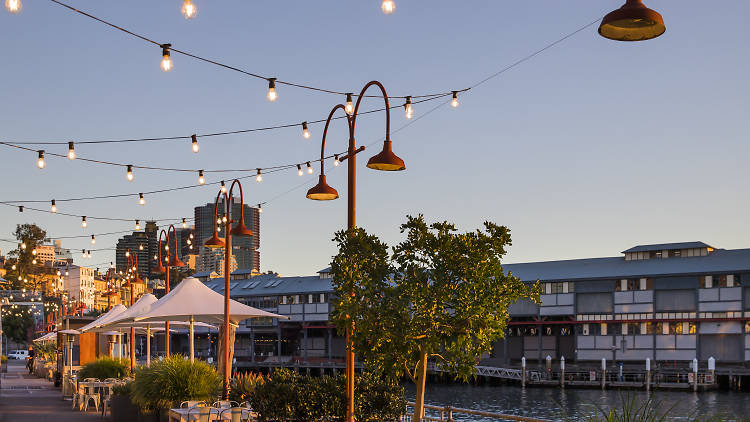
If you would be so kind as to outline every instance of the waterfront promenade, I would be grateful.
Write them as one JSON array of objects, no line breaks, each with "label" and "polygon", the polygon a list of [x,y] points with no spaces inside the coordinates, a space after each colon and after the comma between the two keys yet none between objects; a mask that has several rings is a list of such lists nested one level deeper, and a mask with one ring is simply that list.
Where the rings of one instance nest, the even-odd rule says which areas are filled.
[{"label": "waterfront promenade", "polygon": [[0,422],[24,422],[28,421],[39,422],[80,422],[101,420],[99,413],[84,413],[72,411],[70,401],[62,401],[60,390],[54,388],[51,382],[29,375],[23,361],[9,361],[8,372],[0,376]]}]

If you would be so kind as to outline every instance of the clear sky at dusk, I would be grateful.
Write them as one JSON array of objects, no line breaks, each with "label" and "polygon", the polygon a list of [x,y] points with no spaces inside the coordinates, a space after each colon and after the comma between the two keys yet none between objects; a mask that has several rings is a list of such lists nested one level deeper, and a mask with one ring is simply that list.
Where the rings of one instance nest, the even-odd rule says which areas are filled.
[{"label": "clear sky at dusk", "polygon": [[[750,247],[748,218],[750,58],[748,52],[750,1],[649,0],[645,3],[662,14],[668,31],[659,38],[641,43],[620,43],[599,37],[595,24],[524,63],[461,96],[459,108],[442,107],[399,131],[408,122],[400,109],[392,113],[393,151],[406,161],[406,172],[389,173],[366,170],[364,162],[381,148],[385,119],[384,113],[362,116],[358,122],[357,143],[371,146],[358,157],[358,225],[394,244],[401,238],[398,228],[408,214],[424,213],[429,220],[448,220],[469,231],[489,220],[511,227],[513,240],[507,262],[615,255],[634,244],[700,240],[721,248]],[[196,0],[197,18],[186,21],[180,13],[181,0],[66,0],[69,4],[165,43],[266,76],[356,93],[368,80],[379,79],[394,96],[463,89],[620,6],[623,0],[455,1],[433,0],[397,0],[394,15],[381,14],[379,0],[286,1]],[[16,16],[0,10],[2,62],[0,69],[0,140],[8,142],[90,140],[179,135],[241,129],[321,119],[344,97],[279,86],[276,103],[266,101],[267,83],[175,54],[173,72],[160,71],[161,49],[43,0],[23,0],[23,11]],[[335,250],[331,235],[346,225],[346,170],[328,165],[328,181],[342,196],[331,203],[306,200],[305,191],[317,182],[317,174],[298,177],[295,170],[266,175],[261,185],[249,177],[243,184],[247,204],[268,201],[261,219],[261,268],[286,275],[309,274],[327,266]],[[212,168],[256,168],[310,160],[319,156],[322,125],[311,125],[312,138],[302,139],[300,128],[200,139],[200,154],[191,153],[189,140],[76,146],[80,157],[163,167]],[[0,146],[1,201],[74,197],[147,191],[196,183],[197,174],[137,170],[133,183],[126,182],[124,169],[48,157],[46,170],[35,168],[36,154]],[[138,206],[136,197],[57,204],[61,212],[139,219],[193,217],[193,207],[214,200],[215,185],[148,197],[146,207]],[[91,221],[84,231],[79,219],[1,206],[0,238],[11,238],[16,223],[35,222],[47,230],[51,238],[126,230],[134,223]],[[345,124],[338,120],[329,131],[328,152],[343,151],[346,145]],[[115,252],[102,251],[78,264],[106,266]],[[93,249],[88,238],[65,240],[64,247]],[[118,236],[98,236],[96,248],[113,248]],[[415,105],[415,118],[421,117],[437,103]],[[367,99],[363,108],[382,107],[382,100]],[[65,154],[68,147],[61,145],[43,148]],[[207,174],[209,183],[231,176]],[[3,255],[15,245],[0,242]]]}]

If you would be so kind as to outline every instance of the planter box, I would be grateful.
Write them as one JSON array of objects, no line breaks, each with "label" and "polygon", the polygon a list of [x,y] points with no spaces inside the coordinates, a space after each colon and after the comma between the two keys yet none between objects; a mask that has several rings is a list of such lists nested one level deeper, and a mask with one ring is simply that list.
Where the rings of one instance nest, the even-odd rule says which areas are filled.
[{"label": "planter box", "polygon": [[138,407],[132,403],[129,397],[118,395],[113,395],[111,399],[111,406],[110,410],[112,422],[131,422],[139,420],[140,413]]}]

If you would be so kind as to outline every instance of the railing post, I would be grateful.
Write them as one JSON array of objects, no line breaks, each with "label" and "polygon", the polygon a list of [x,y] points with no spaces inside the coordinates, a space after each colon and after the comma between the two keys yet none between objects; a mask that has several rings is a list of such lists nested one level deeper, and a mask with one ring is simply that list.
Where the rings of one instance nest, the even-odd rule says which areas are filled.
[{"label": "railing post", "polygon": [[694,372],[693,381],[693,391],[697,393],[698,387],[698,362],[697,358],[693,358],[693,374]]},{"label": "railing post", "polygon": [[447,421],[450,422],[454,422],[454,420],[452,414],[452,410],[450,406],[447,406],[446,408],[448,413],[448,417]]},{"label": "railing post", "polygon": [[647,392],[650,391],[650,382],[651,378],[650,363],[650,358],[646,358],[646,383],[645,387]]},{"label": "railing post", "polygon": [[560,365],[561,371],[560,382],[561,388],[565,388],[565,359],[563,355],[560,360]]},{"label": "railing post", "polygon": [[603,391],[606,387],[606,358],[602,358],[601,364],[602,368],[602,378],[601,383],[602,389]]},{"label": "railing post", "polygon": [[524,357],[523,356],[521,361],[522,365],[522,388],[525,388],[526,382],[526,358]]}]

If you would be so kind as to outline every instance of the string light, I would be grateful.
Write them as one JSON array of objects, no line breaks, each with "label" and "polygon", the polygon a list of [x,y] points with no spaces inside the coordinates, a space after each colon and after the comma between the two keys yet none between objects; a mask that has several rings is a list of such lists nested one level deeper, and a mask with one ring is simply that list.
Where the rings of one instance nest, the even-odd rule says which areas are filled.
[{"label": "string light", "polygon": [[91,258],[92,254],[91,256],[91,250],[88,250],[87,253],[87,258]]},{"label": "string light", "polygon": [[21,249],[25,250],[27,248],[27,244],[26,246],[25,242],[22,242],[20,246],[21,246]]},{"label": "string light", "polygon": [[198,181],[199,185],[204,185],[205,183],[204,171],[203,170],[199,170],[199,174]]},{"label": "string light", "polygon": [[276,101],[278,97],[278,95],[276,91],[275,84],[276,78],[268,78],[269,84],[269,88],[267,94],[267,99],[272,102]]},{"label": "string light", "polygon": [[11,13],[16,14],[20,12],[22,8],[21,0],[6,0],[5,3],[5,7],[7,11]]},{"label": "string light", "polygon": [[14,263],[11,267],[12,270],[16,270],[16,266]]},{"label": "string light", "polygon": [[381,9],[384,14],[392,14],[395,10],[395,2],[392,0],[383,0],[382,4],[381,5]]},{"label": "string light", "polygon": [[183,229],[187,228],[186,218],[182,218],[182,227]]},{"label": "string light", "polygon": [[20,213],[23,213],[24,211],[24,206],[19,206],[18,209]]},{"label": "string light", "polygon": [[143,193],[139,193],[139,205],[145,205],[145,199]]},{"label": "string light", "polygon": [[258,213],[262,213],[263,211],[262,206],[263,205],[259,203],[257,209],[258,207]]},{"label": "string light", "polygon": [[86,254],[85,250],[82,250],[82,252],[81,257],[85,259],[86,258]]},{"label": "string light", "polygon": [[197,12],[197,10],[195,6],[192,2],[192,0],[184,0],[181,12],[186,19],[191,19],[195,17]]},{"label": "string light", "polygon": [[334,166],[339,166],[340,162],[338,154],[337,153],[334,157],[334,163],[333,161]]},{"label": "string light", "polygon": [[302,176],[303,174],[303,172],[300,164],[297,165],[297,170],[298,176]]},{"label": "string light", "polygon": [[308,124],[307,122],[303,122],[302,125],[302,132],[303,138],[308,139],[309,139],[311,135],[308,129]]},{"label": "string light", "polygon": [[32,251],[32,255],[35,256],[37,255],[37,253],[36,249],[33,249]]},{"label": "string light", "polygon": [[200,149],[197,139],[197,135],[193,134],[192,136],[191,134],[192,144],[192,150],[194,153],[198,153]]},{"label": "string light", "polygon": [[163,58],[161,62],[161,67],[164,72],[168,72],[172,70],[173,64],[170,56],[170,52],[171,44],[162,44],[161,46],[162,50],[162,54]]},{"label": "string light", "polygon": [[37,260],[36,259],[32,259],[32,264],[37,264]]},{"label": "string light", "polygon": [[39,150],[38,153],[37,167],[40,169],[44,169],[46,165],[44,157],[44,150]]},{"label": "string light", "polygon": [[226,184],[225,186],[225,181],[222,180],[221,183],[220,190],[222,193],[226,193],[227,191]]},{"label": "string light", "polygon": [[125,251],[125,257],[129,257],[130,256],[130,252],[129,251]]},{"label": "string light", "polygon": [[256,176],[256,180],[258,183],[262,182],[263,179],[261,174],[261,170],[259,167],[257,170]]},{"label": "string light", "polygon": [[452,94],[451,106],[454,108],[458,107],[459,103],[458,100],[458,93],[457,91],[453,91]]},{"label": "string light", "polygon": [[133,167],[133,165],[127,165],[126,169],[127,169],[126,175],[126,179],[131,182],[134,180]]},{"label": "string light", "polygon": [[139,244],[139,250],[142,251],[144,250],[143,244]]},{"label": "string light", "polygon": [[308,161],[306,164],[307,168],[307,172],[308,174],[312,174],[313,173],[313,169],[310,162]]},{"label": "string light", "polygon": [[53,200],[51,200],[51,206],[50,210],[52,213],[56,213],[57,211],[56,202],[53,198]]},{"label": "string light", "polygon": [[140,224],[139,220],[135,220],[135,230],[138,231],[140,230]]},{"label": "string light", "polygon": [[352,93],[347,93],[346,95],[345,112],[349,115],[353,114],[354,108],[352,98]]},{"label": "string light", "polygon": [[94,236],[92,233],[91,238],[91,244],[94,245],[96,244],[95,234]]},{"label": "string light", "polygon": [[68,142],[68,148],[69,150],[67,156],[69,160],[75,160],[76,156],[75,150],[74,147],[74,142]]},{"label": "string light", "polygon": [[82,216],[81,227],[83,228],[87,228],[87,223],[86,216]]},{"label": "string light", "polygon": [[404,105],[405,113],[405,117],[410,120],[413,116],[413,112],[412,97],[407,95],[406,100]]}]

